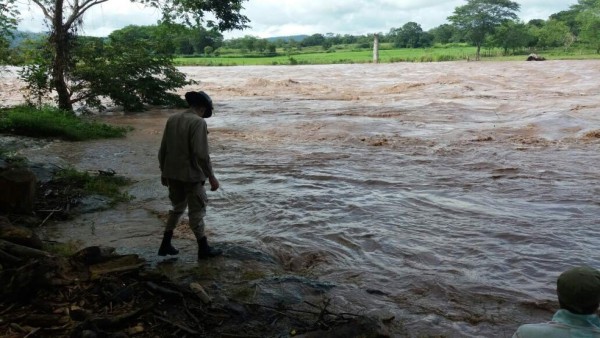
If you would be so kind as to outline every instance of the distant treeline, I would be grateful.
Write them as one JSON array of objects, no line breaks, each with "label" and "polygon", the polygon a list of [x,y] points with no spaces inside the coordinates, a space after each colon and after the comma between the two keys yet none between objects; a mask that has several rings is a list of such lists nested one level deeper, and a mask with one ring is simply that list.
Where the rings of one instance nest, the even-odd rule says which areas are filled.
[{"label": "distant treeline", "polygon": [[[114,39],[144,42],[157,53],[178,56],[214,56],[234,54],[265,56],[290,55],[301,53],[306,48],[313,52],[317,49],[330,53],[338,49],[363,49],[372,48],[374,34],[356,35],[331,33],[282,37],[260,38],[248,35],[240,38],[225,40],[222,34],[215,29],[206,29],[202,27],[191,27],[175,24],[160,24],[149,26],[131,26],[115,31],[105,38],[80,37],[78,39],[109,43]],[[599,38],[589,33],[590,29],[581,18],[579,7],[573,6],[571,10],[562,11],[552,15],[547,20],[535,19],[525,23],[517,20],[506,20],[487,37],[483,46],[501,48],[507,54],[515,53],[523,50],[563,47],[567,49],[576,44],[581,44],[600,52]],[[419,23],[409,22],[397,28],[392,28],[387,32],[377,33],[383,49],[388,48],[425,48],[439,45],[472,44],[455,25],[446,23],[425,32]],[[44,42],[45,34],[32,34],[17,32],[13,37],[8,59],[10,64],[26,64],[31,62],[31,49]]]}]

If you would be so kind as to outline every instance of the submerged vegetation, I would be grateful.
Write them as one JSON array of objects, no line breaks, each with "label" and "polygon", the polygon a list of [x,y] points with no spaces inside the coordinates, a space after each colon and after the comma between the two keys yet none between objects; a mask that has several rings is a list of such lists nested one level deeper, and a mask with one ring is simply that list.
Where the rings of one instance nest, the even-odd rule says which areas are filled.
[{"label": "submerged vegetation", "polygon": [[117,203],[129,201],[132,197],[128,194],[121,191],[122,187],[130,183],[130,180],[124,177],[115,175],[112,172],[107,174],[102,172],[94,176],[88,172],[83,171],[79,171],[73,168],[66,168],[58,171],[55,175],[54,179],[55,183],[68,185],[72,187],[73,192],[77,192],[83,195],[90,195],[95,194],[107,197],[111,200],[110,204],[113,205]]},{"label": "submerged vegetation", "polygon": [[0,110],[0,133],[9,133],[17,135],[36,137],[50,137],[59,138],[71,141],[81,141],[94,139],[123,137],[131,129],[123,127],[112,126],[108,124],[92,121],[52,107],[43,107],[39,109],[34,107],[26,106],[18,106]]}]

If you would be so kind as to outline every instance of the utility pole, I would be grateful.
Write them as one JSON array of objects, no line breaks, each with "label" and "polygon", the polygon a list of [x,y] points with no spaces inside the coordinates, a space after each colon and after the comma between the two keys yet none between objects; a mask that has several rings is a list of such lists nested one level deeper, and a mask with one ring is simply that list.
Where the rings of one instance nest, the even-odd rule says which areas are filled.
[{"label": "utility pole", "polygon": [[377,64],[378,62],[379,64],[379,43],[378,34],[374,34],[373,53],[373,63]]}]

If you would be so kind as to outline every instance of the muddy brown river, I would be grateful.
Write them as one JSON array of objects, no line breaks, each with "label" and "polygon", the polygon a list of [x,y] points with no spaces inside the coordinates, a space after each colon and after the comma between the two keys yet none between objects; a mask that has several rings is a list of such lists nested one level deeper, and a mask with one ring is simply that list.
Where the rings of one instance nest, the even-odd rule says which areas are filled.
[{"label": "muddy brown river", "polygon": [[[210,194],[206,228],[212,242],[253,249],[277,258],[286,272],[304,274],[336,286],[328,292],[334,303],[358,314],[382,309],[395,316],[394,335],[399,337],[435,334],[450,337],[510,337],[520,323],[549,321],[555,308],[555,279],[566,268],[584,264],[600,267],[600,221],[600,61],[549,61],[545,62],[475,62],[302,66],[191,67],[181,69],[200,84],[180,90],[201,89],[212,95],[216,107],[214,116],[208,120],[213,164],[223,189]],[[126,138],[79,143],[55,142],[21,151],[31,159],[92,170],[109,168],[136,181],[128,189],[135,199],[112,210],[84,215],[72,221],[44,229],[46,236],[114,246],[124,253],[137,253],[154,263],[164,222],[156,216],[169,210],[166,190],[160,184],[157,153],[164,123],[173,110],[155,109],[141,114],[123,115],[118,110],[100,119],[109,123],[136,127]],[[181,266],[195,265],[193,235],[183,227],[176,234],[175,245],[182,249]],[[2,76],[0,106],[22,101],[17,89],[20,82],[6,70]]]}]

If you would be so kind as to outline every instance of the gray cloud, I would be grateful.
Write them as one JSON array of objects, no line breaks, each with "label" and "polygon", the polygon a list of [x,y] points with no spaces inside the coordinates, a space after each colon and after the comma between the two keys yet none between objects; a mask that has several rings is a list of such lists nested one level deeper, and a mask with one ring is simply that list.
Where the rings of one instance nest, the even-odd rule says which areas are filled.
[{"label": "gray cloud", "polygon": [[[288,35],[322,33],[351,34],[357,35],[378,32],[388,32],[391,28],[400,27],[411,20],[418,23],[426,30],[433,28],[447,22],[447,17],[451,15],[456,7],[467,3],[462,0],[329,0],[250,0],[244,4],[245,9],[244,14],[250,18],[252,28],[244,31],[225,32],[226,38],[250,35],[261,37]],[[112,31],[128,25],[154,25],[160,16],[156,10],[143,8],[140,4],[133,4],[125,0],[112,0],[94,8],[87,13],[85,19],[84,34],[99,36],[106,36]],[[518,14],[521,20],[526,21],[533,19],[547,19],[549,15],[569,8],[576,0],[522,0],[516,2],[521,5],[521,10]],[[45,30],[40,9],[33,5],[25,5],[28,1],[23,0],[20,29],[37,32]]]}]

